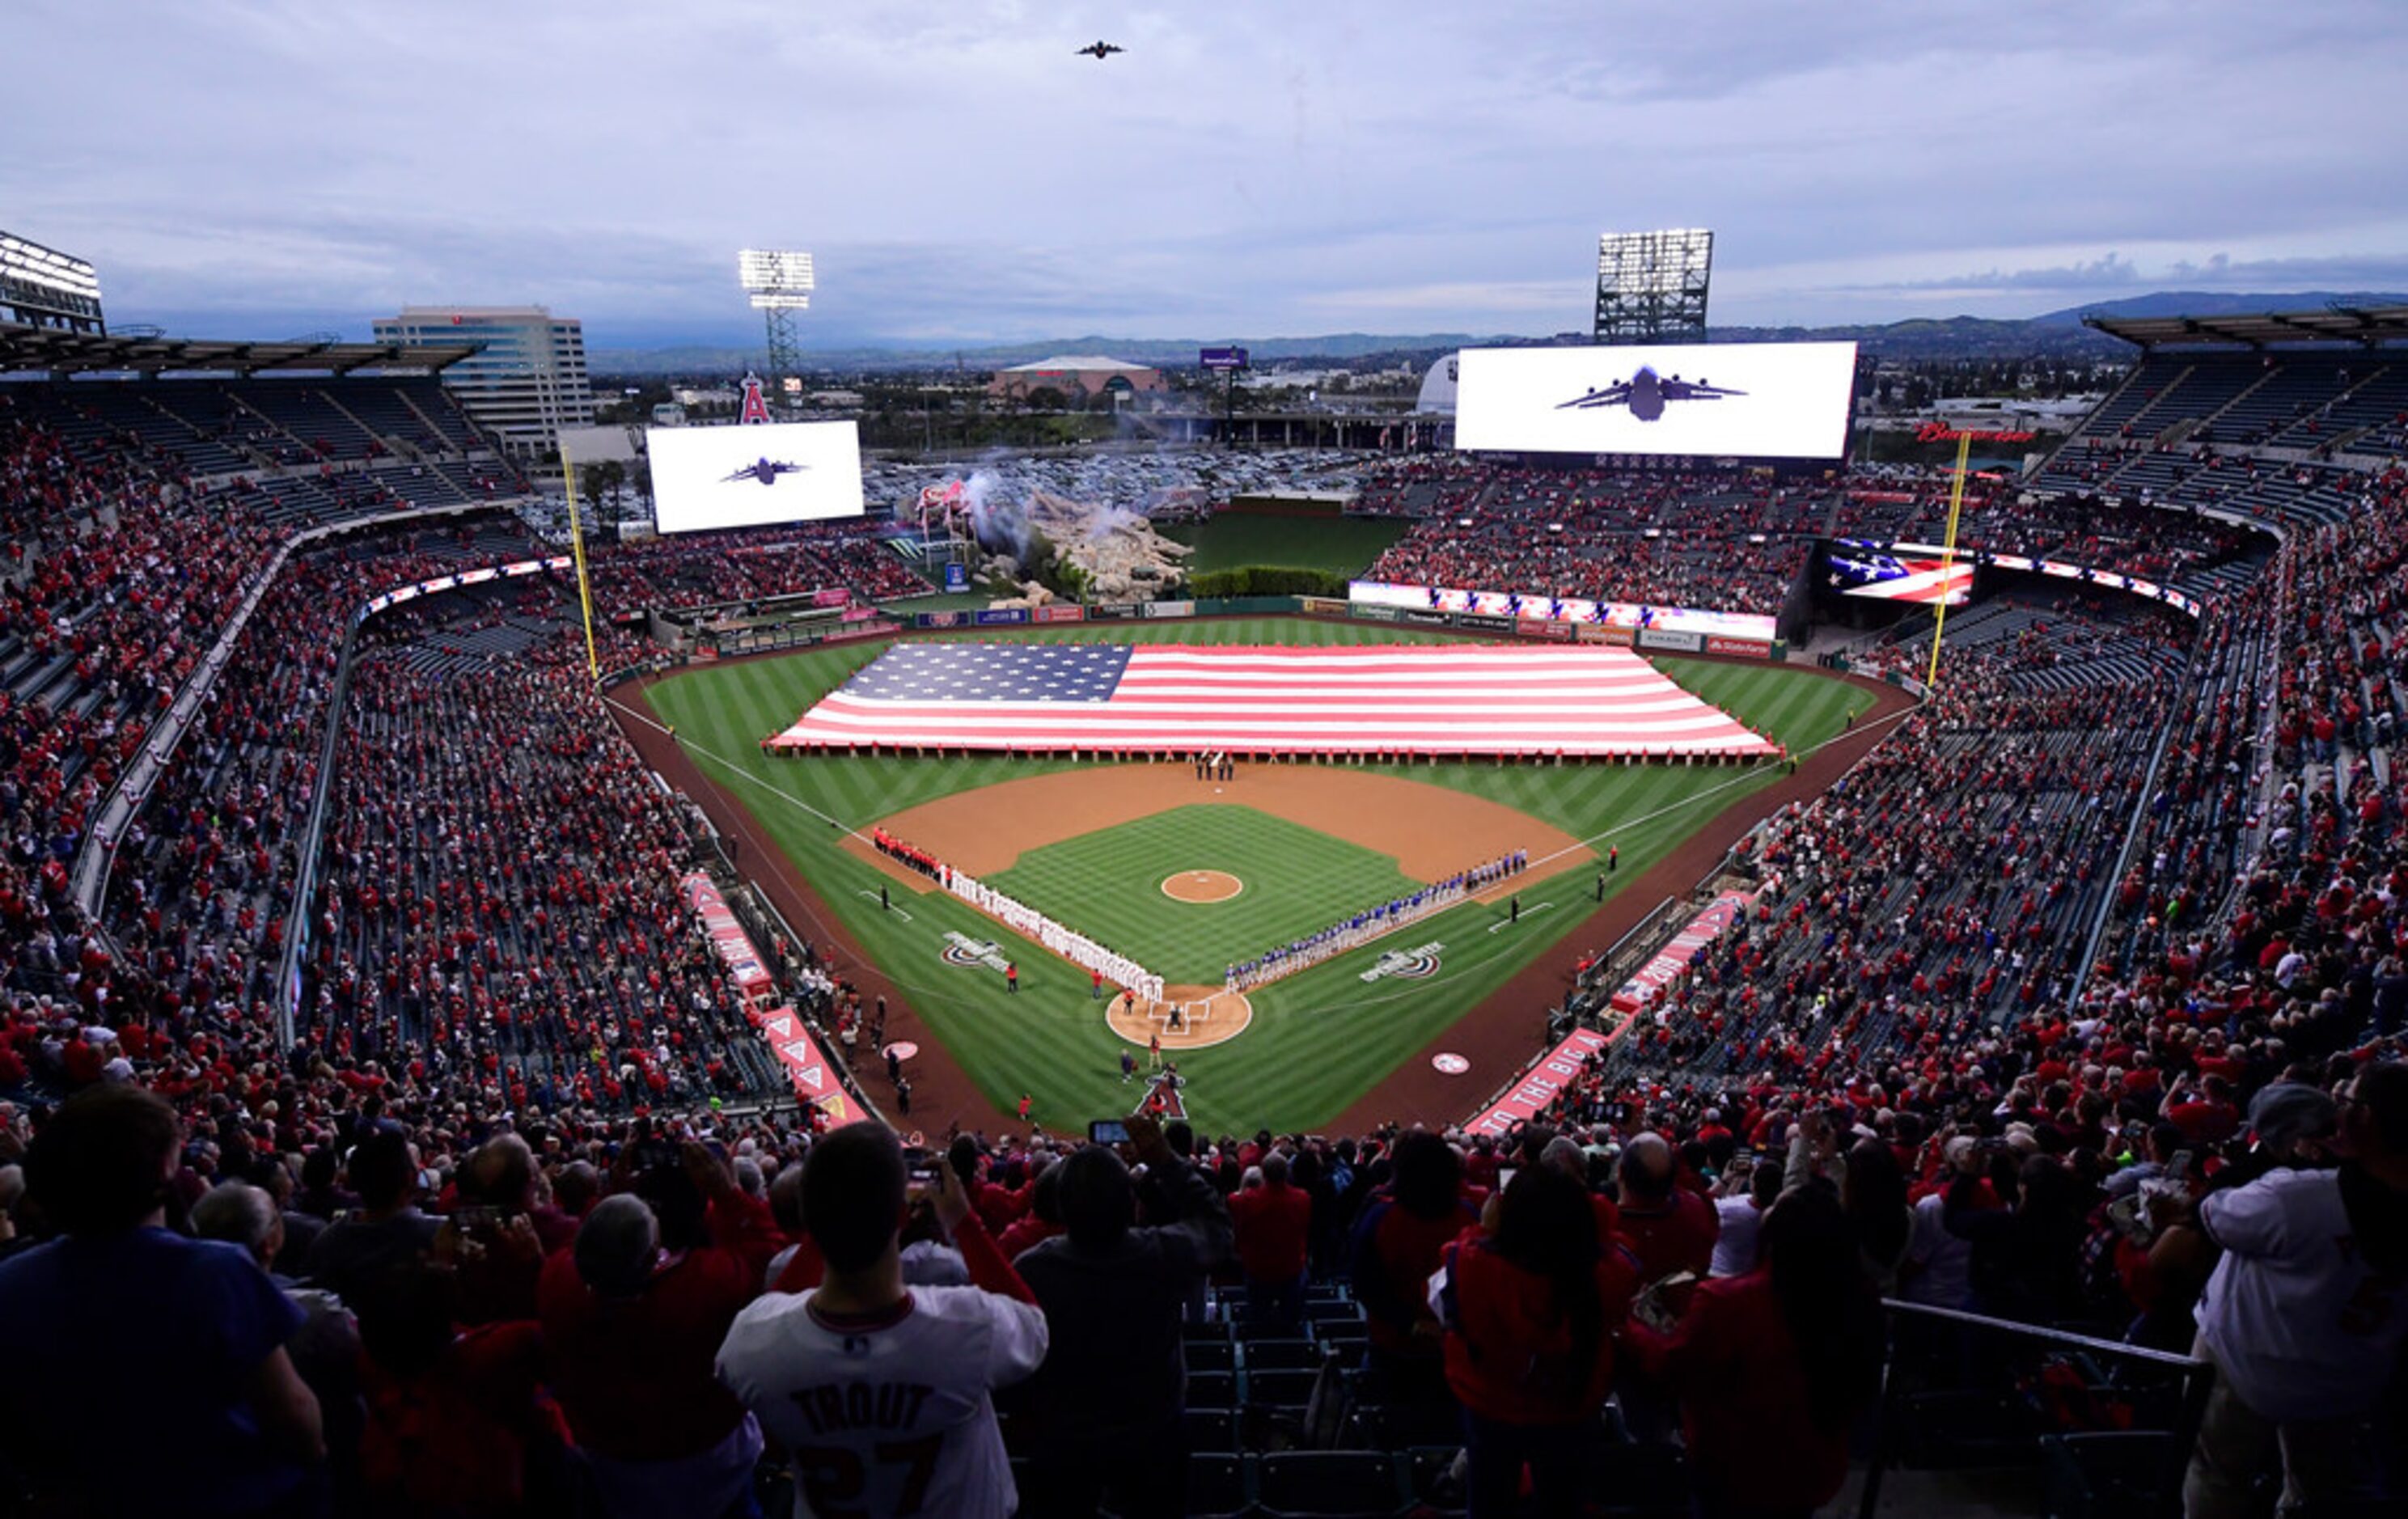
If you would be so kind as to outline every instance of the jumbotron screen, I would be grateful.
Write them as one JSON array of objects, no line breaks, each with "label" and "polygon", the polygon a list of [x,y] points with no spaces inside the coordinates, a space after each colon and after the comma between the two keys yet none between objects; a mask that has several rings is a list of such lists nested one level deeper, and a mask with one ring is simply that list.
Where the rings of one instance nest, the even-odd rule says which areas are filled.
[{"label": "jumbotron screen", "polygon": [[856,423],[845,421],[712,427],[664,427],[646,430],[658,530],[665,534],[860,516],[865,509]]},{"label": "jumbotron screen", "polygon": [[1856,360],[1855,343],[1826,343],[1467,349],[1459,355],[1455,439],[1458,450],[1573,454],[1836,459],[1845,454]]}]

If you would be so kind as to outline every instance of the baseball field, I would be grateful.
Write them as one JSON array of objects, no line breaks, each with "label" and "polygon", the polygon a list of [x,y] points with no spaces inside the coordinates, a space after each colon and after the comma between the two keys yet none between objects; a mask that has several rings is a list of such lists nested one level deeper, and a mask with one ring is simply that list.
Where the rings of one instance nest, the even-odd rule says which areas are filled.
[{"label": "baseball field", "polygon": [[[870,849],[865,836],[877,824],[1143,965],[1197,999],[1190,1027],[1164,1033],[1189,1114],[1204,1127],[1309,1128],[1332,1123],[1474,1010],[1530,1033],[1510,1058],[1484,1027],[1470,1069],[1446,1088],[1453,1110],[1398,1116],[1460,1119],[1536,1048],[1541,1001],[1526,1008],[1480,1007],[1526,967],[1603,946],[1582,933],[1598,896],[1625,889],[1733,803],[1781,780],[1784,766],[1429,764],[1241,766],[1234,779],[1199,781],[1188,765],[971,757],[767,756],[758,744],[887,647],[878,640],[689,670],[650,682],[631,707],[630,732],[676,784],[698,782],[746,872],[764,884],[801,934],[865,957],[844,973],[892,1002],[888,1037],[918,1043],[909,1127],[990,1126],[1027,1094],[1037,1120],[1063,1129],[1129,1111],[1143,1090],[1120,1070],[1145,1021],[1115,1028],[1084,969],[1052,955]],[[1665,674],[1797,752],[1823,744],[1876,700],[1867,689],[1804,669],[1663,657]],[[1226,967],[1460,869],[1525,850],[1532,868],[1490,891],[1248,995],[1202,1004]],[[973,637],[1308,645],[1432,641],[1447,636],[1375,624],[1277,617],[981,631]],[[855,1061],[870,1097],[895,1117],[892,1091],[874,1058]],[[1017,965],[1019,992],[1007,993],[1004,965]]]}]

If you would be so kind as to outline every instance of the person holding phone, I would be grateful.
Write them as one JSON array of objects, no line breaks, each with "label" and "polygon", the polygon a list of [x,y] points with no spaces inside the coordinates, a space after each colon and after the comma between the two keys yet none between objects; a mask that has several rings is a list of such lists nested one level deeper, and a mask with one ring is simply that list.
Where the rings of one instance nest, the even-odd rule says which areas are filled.
[{"label": "person holding phone", "polygon": [[1061,1163],[1058,1199],[1065,1233],[1028,1249],[1015,1263],[1048,1317],[1052,1345],[1041,1369],[1010,1400],[1016,1414],[1031,1426],[1028,1513],[1092,1513],[1109,1492],[1112,1510],[1126,1519],[1182,1513],[1186,1493],[1185,1369],[1180,1316],[1192,1290],[1232,1252],[1230,1214],[1213,1182],[1176,1153],[1154,1118],[1135,1114],[1125,1121],[1129,1146],[1146,1169],[1149,1217],[1140,1222],[1138,1186],[1116,1147],[1090,1143]]},{"label": "person holding phone", "polygon": [[901,1145],[882,1125],[858,1124],[839,1128],[814,1145],[804,1165],[803,1212],[826,1263],[821,1285],[800,1294],[764,1296],[736,1317],[717,1353],[717,1375],[787,1454],[796,1476],[797,1516],[926,1514],[1007,1519],[1018,1499],[992,1401],[994,1391],[1029,1376],[1045,1358],[1050,1341],[1046,1319],[972,1209],[966,1187],[948,1165],[931,1166],[918,1187],[940,1229],[961,1249],[971,1286],[906,1286],[898,1228],[913,1192]]}]

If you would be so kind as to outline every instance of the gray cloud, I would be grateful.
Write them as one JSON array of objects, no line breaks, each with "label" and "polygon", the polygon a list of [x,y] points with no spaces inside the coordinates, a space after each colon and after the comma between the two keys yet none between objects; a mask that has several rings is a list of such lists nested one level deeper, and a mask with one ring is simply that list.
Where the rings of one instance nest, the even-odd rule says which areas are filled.
[{"label": "gray cloud", "polygon": [[[1228,0],[1219,5],[752,0],[343,4],[337,0],[14,0],[5,224],[98,262],[114,315],[230,322],[279,336],[287,313],[355,330],[406,300],[545,301],[594,333],[747,333],[731,256],[747,242],[812,248],[824,286],[806,327],[828,339],[1452,329],[1553,332],[1584,322],[1598,230],[1704,223],[1719,230],[1717,317],[1754,322],[1890,318],[1954,300],[2001,311],[2165,282],[2388,283],[2371,251],[2403,246],[2394,139],[2368,116],[2408,66],[2408,12],[2392,0],[2030,1],[2009,13],[1897,0],[1808,7],[1787,0],[1713,0],[1672,15],[1655,0],[1492,0],[1477,7]],[[1071,52],[1101,34],[1130,49],[1102,64]]]}]

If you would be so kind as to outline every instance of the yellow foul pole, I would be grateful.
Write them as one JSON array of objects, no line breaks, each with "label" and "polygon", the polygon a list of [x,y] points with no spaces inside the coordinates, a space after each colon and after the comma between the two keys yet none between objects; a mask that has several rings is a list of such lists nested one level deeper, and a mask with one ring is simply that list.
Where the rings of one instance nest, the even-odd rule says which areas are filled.
[{"label": "yellow foul pole", "polygon": [[1959,434],[1959,447],[1952,483],[1941,575],[1942,595],[1936,608],[1935,628],[1926,682],[1926,687],[1935,689],[1948,598],[1947,588],[1952,568],[1972,434],[1969,430]]},{"label": "yellow foul pole", "polygon": [[568,505],[572,544],[582,611],[585,640],[588,652],[590,677],[598,681],[599,667],[593,628],[592,603],[572,464],[566,447],[562,451],[562,464]]}]

